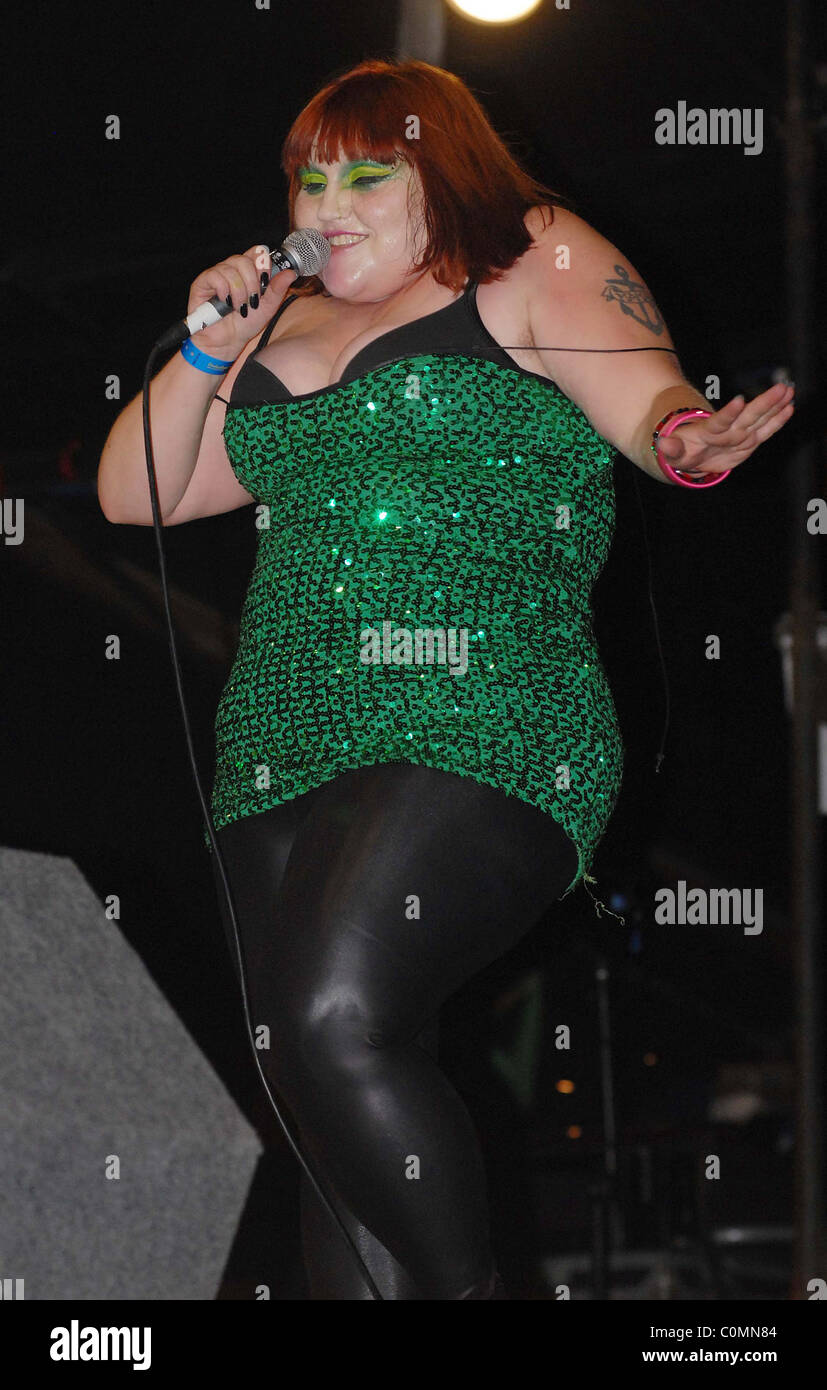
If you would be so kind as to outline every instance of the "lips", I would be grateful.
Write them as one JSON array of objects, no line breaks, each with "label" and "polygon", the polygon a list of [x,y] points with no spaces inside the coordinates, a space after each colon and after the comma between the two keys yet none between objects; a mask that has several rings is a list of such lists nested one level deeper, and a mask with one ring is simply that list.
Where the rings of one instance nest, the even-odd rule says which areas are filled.
[{"label": "lips", "polygon": [[[349,247],[357,245],[365,238],[366,234],[359,234],[343,232],[334,232],[324,234],[330,243],[331,251],[349,249]],[[332,239],[339,236],[353,237],[355,239],[351,241],[337,243]]]}]

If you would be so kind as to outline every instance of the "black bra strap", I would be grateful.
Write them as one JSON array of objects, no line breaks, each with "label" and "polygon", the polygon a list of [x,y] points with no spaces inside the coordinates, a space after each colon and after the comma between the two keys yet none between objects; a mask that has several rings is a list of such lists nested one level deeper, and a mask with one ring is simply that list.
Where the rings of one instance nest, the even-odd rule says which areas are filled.
[{"label": "black bra strap", "polygon": [[256,352],[268,342],[272,331],[279,318],[289,304],[299,296],[293,294],[287,296],[280,305],[274,316],[267,325],[256,349]]}]

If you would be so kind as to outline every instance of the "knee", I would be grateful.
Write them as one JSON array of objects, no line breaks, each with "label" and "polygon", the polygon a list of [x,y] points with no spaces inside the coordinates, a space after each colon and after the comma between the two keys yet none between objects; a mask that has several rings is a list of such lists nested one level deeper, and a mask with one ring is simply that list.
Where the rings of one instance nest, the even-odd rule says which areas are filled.
[{"label": "knee", "polygon": [[333,1080],[358,1083],[375,1064],[378,1050],[390,1042],[388,1032],[370,1007],[350,990],[346,994],[339,980],[334,988],[308,991],[304,996],[295,992],[280,1013],[274,1029],[274,1052],[293,1073],[299,1072],[306,1081]]}]

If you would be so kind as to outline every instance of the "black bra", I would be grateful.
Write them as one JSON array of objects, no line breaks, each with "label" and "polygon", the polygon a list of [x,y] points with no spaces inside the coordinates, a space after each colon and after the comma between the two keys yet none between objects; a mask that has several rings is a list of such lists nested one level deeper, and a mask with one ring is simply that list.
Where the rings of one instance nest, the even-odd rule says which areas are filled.
[{"label": "black bra", "polygon": [[339,382],[294,397],[277,376],[256,359],[259,351],[265,346],[278,319],[297,295],[288,295],[266,327],[256,351],[246,359],[234,382],[230,402],[233,406],[309,400],[340,389],[377,368],[416,354],[451,353],[482,358],[508,367],[519,374],[540,380],[552,389],[557,389],[547,377],[520,367],[496,341],[481,320],[476,302],[477,283],[469,281],[459,296],[443,308],[390,330],[361,349],[347,365]]}]

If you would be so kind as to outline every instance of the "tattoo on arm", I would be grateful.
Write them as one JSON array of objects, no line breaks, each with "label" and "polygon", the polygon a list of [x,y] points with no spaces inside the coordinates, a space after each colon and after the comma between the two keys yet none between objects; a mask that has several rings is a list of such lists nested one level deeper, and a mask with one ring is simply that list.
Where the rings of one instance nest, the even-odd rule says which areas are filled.
[{"label": "tattoo on arm", "polygon": [[629,273],[623,266],[615,265],[616,277],[608,277],[601,296],[609,302],[618,302],[623,313],[649,329],[657,336],[664,332],[665,324],[654,301],[645,285],[631,279]]}]

